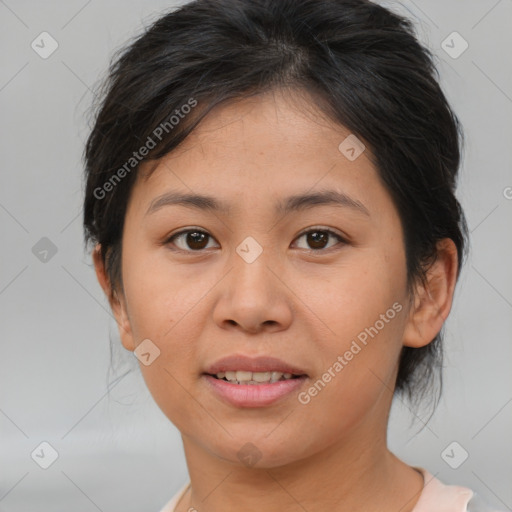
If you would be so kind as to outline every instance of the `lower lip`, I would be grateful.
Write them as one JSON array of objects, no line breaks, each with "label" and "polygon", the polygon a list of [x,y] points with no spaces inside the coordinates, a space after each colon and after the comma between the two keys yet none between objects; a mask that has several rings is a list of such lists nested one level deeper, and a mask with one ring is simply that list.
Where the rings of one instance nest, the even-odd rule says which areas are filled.
[{"label": "lower lip", "polygon": [[203,376],[216,394],[231,404],[238,407],[263,407],[271,404],[299,389],[303,384],[307,377],[302,375],[302,377],[279,381],[267,384],[235,384],[207,375]]}]

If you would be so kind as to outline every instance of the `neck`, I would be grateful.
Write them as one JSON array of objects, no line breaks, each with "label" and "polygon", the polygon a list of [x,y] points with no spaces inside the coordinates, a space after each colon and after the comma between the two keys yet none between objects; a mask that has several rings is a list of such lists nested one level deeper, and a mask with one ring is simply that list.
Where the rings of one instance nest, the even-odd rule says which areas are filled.
[{"label": "neck", "polygon": [[269,512],[280,512],[284,510],[330,510],[338,512],[384,512],[391,511],[412,512],[423,487],[423,478],[421,474],[401,461],[388,450],[386,443],[386,432],[381,432],[379,436],[369,436],[365,428],[359,425],[350,437],[331,445],[309,457],[276,467],[249,468],[220,458],[207,451],[190,438],[182,436],[191,482],[191,489],[183,498],[176,509],[177,512],[196,510],[203,512],[218,512],[228,510],[265,510]]}]

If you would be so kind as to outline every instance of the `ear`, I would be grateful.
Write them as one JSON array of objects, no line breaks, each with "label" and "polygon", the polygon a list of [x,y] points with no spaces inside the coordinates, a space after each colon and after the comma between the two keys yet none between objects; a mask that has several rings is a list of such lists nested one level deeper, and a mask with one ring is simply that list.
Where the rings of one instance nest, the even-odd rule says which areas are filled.
[{"label": "ear", "polygon": [[129,319],[127,312],[125,299],[122,294],[120,296],[112,287],[106,272],[104,264],[101,255],[101,245],[97,244],[92,253],[95,270],[98,281],[108,299],[112,311],[118,327],[122,343],[125,349],[132,351],[136,349]]},{"label": "ear", "polygon": [[446,238],[437,243],[437,259],[428,270],[426,278],[427,285],[419,284],[416,290],[414,304],[410,312],[404,333],[403,345],[416,348],[428,345],[440,331],[451,310],[453,297],[457,276],[458,264],[457,249],[452,239]]}]

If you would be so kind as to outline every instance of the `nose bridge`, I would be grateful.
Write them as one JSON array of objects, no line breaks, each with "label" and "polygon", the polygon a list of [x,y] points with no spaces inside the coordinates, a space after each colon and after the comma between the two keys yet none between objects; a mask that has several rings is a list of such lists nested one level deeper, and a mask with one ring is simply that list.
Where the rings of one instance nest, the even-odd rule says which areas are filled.
[{"label": "nose bridge", "polygon": [[230,276],[226,281],[223,291],[215,308],[215,319],[218,325],[231,325],[236,324],[247,331],[256,332],[267,324],[281,328],[288,326],[291,320],[291,309],[285,288],[277,277],[279,273],[277,266],[277,258],[273,258],[273,249],[268,250],[253,237],[248,235],[235,249],[228,264],[231,269]]},{"label": "nose bridge", "polygon": [[[235,284],[257,289],[257,293],[260,294],[267,292],[274,286],[275,275],[270,271],[269,267],[276,264],[272,262],[272,255],[273,251],[266,245],[264,246],[263,236],[257,237],[261,240],[259,242],[254,236],[247,236],[238,244],[232,257],[232,262],[234,269],[234,278]],[[245,291],[250,293],[250,289]]]},{"label": "nose bridge", "polygon": [[[262,261],[262,260],[268,259],[269,251],[268,243],[265,244],[268,238],[267,236],[264,241],[262,235],[258,236],[259,240],[250,235],[248,235],[241,241],[235,249],[235,251],[240,258],[244,262],[249,265],[258,260]],[[264,257],[262,257],[264,253]]]}]

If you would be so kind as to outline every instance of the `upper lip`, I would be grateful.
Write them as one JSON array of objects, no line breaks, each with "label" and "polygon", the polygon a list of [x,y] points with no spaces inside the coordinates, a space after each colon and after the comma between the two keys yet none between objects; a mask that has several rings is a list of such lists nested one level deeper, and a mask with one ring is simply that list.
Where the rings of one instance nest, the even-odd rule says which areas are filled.
[{"label": "upper lip", "polygon": [[271,372],[274,371],[284,373],[289,373],[297,375],[306,375],[305,371],[293,365],[287,363],[277,358],[268,356],[252,357],[241,355],[232,355],[220,359],[211,365],[206,369],[205,373],[212,375],[222,372],[231,371]]}]

